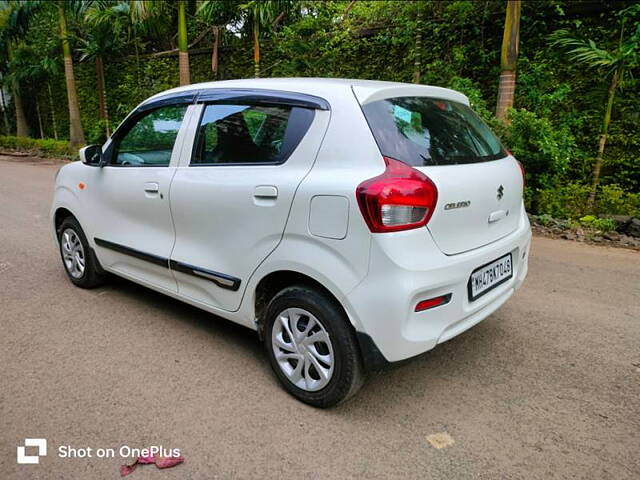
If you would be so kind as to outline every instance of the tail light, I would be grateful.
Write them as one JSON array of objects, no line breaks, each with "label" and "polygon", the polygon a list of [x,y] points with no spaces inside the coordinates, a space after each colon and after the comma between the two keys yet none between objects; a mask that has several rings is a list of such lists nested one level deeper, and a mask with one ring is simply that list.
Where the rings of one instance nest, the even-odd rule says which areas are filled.
[{"label": "tail light", "polygon": [[426,175],[404,163],[384,156],[386,167],[385,172],[378,176],[365,181],[357,187],[356,194],[361,212],[371,232],[378,233],[406,230],[422,227],[426,225],[431,217],[435,208],[437,200],[437,187]]}]

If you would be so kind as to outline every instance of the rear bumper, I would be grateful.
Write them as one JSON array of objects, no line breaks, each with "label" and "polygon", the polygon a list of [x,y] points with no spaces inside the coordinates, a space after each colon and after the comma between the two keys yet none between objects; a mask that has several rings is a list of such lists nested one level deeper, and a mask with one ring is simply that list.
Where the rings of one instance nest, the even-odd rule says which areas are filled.
[{"label": "rear bumper", "polygon": [[[377,368],[386,362],[400,361],[423,353],[463,332],[495,312],[522,285],[527,273],[531,233],[527,216],[523,214],[517,230],[505,237],[488,245],[462,254],[447,256],[439,250],[426,228],[392,234],[376,235],[372,244],[369,273],[361,283],[345,297],[344,305],[356,326],[365,363],[368,368]],[[508,253],[513,254],[513,277],[473,302],[468,299],[467,284],[472,271]],[[417,313],[413,310],[419,301],[447,294],[452,294],[450,303]]]}]

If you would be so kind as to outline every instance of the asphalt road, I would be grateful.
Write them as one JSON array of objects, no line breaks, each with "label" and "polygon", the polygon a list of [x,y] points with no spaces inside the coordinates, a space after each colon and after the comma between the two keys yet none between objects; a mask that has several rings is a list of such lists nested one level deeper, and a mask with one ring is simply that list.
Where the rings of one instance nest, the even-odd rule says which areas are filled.
[{"label": "asphalt road", "polygon": [[[78,290],[67,280],[48,230],[48,213],[56,165],[15,161],[0,161],[0,478],[68,479],[119,478],[119,446],[179,448],[187,460],[181,466],[161,471],[148,464],[134,472],[130,479],[279,478],[341,479],[356,478],[594,478],[640,478],[640,253],[627,250],[589,246],[566,241],[534,238],[529,275],[523,289],[495,314],[471,330],[402,367],[371,378],[358,395],[348,403],[324,412],[299,403],[279,388],[253,332],[121,279],[94,291]],[[50,449],[39,465],[16,465],[16,446],[31,437],[46,437]],[[58,458],[58,446],[93,447],[93,458]],[[443,449],[434,448],[426,438],[437,433],[447,433],[454,442]],[[96,448],[115,448],[116,458],[96,458]]]}]

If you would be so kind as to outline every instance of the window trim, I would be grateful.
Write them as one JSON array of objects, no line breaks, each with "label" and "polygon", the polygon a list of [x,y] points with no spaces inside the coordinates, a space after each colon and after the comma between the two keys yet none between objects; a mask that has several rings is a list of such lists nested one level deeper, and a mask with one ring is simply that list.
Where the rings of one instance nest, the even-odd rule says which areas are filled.
[{"label": "window trim", "polygon": [[166,168],[171,166],[171,156],[168,164],[157,164],[125,165],[112,163],[113,158],[122,140],[141,119],[154,112],[163,108],[184,106],[185,110],[176,139],[172,148],[171,153],[172,155],[180,131],[184,126],[184,122],[187,117],[188,107],[193,102],[193,98],[189,102],[176,100],[176,102],[171,102],[170,99],[164,100],[160,99],[151,103],[149,108],[140,107],[130,114],[119,126],[111,137],[111,141],[107,149],[103,154],[106,159],[105,167],[124,168]]},{"label": "window trim", "polygon": [[[203,103],[203,107],[199,115],[194,138],[189,159],[188,167],[242,167],[253,166],[257,167],[264,166],[279,166],[286,163],[305,137],[315,119],[315,109],[311,108],[294,106],[289,104],[283,104],[263,103],[259,102],[255,103],[250,102],[246,99],[252,97],[245,97],[244,101],[225,101],[214,101]],[[294,112],[304,111],[310,113],[302,133],[298,133],[299,139],[293,148],[292,147],[280,161],[249,162],[225,163],[192,163],[195,157],[200,135],[200,129],[202,125],[202,121],[207,107],[214,105],[246,105],[250,107],[272,106],[281,107],[291,107],[289,122]],[[289,127],[289,123],[285,131],[285,136]]]},{"label": "window trim", "polygon": [[213,88],[200,90],[197,96],[196,103],[203,103],[210,104],[212,103],[260,106],[284,106],[306,108],[317,110],[330,110],[330,104],[326,99],[314,95],[296,92],[255,88],[222,88],[220,89]]}]

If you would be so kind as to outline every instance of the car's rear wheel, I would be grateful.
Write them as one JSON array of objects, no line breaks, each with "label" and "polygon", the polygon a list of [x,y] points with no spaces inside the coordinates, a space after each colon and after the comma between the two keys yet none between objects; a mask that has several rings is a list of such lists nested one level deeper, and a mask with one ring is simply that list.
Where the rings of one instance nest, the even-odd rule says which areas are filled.
[{"label": "car's rear wheel", "polygon": [[101,269],[93,251],[89,246],[83,231],[76,219],[72,217],[68,217],[63,221],[58,230],[58,236],[60,252],[64,268],[69,278],[74,285],[83,288],[93,288],[102,284],[104,280],[104,274]]},{"label": "car's rear wheel", "polygon": [[342,402],[357,392],[363,382],[363,371],[361,358],[354,332],[344,312],[334,299],[319,291],[307,286],[292,286],[283,290],[276,295],[267,306],[265,320],[265,345],[273,370],[286,390],[301,401],[317,407],[330,407]]}]

